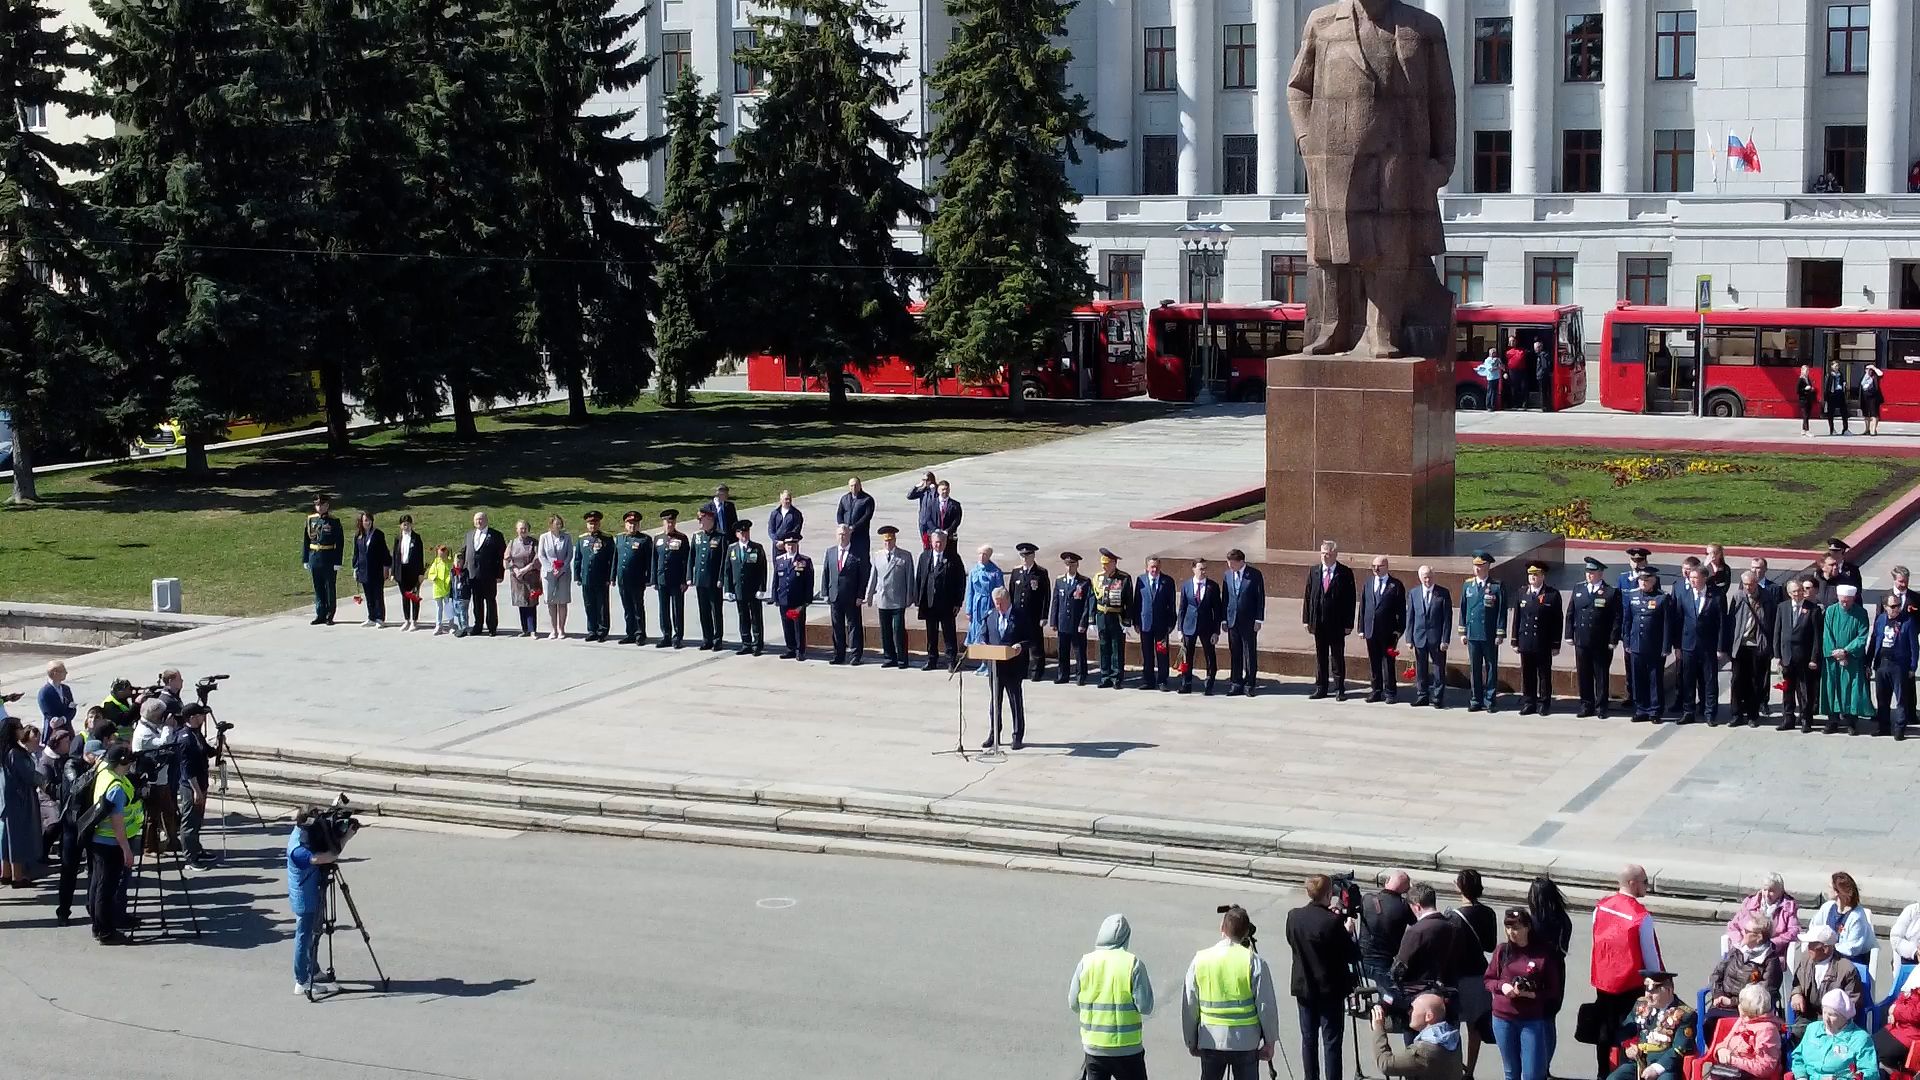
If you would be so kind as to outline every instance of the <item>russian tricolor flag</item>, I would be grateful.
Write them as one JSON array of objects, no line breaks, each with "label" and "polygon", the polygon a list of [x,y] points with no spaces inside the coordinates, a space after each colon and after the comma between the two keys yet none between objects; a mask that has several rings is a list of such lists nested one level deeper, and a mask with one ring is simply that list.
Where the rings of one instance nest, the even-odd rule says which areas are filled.
[{"label": "russian tricolor flag", "polygon": [[1728,136],[1727,155],[1729,161],[1735,170],[1759,174],[1762,170],[1759,153],[1751,131],[1747,140],[1743,142],[1737,135],[1730,131]]}]

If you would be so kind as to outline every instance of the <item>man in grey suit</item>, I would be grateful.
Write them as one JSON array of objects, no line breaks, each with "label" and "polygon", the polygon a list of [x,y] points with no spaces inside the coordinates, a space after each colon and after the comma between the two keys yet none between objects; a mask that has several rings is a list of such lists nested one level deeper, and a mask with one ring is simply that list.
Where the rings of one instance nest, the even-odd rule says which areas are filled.
[{"label": "man in grey suit", "polygon": [[884,668],[908,666],[905,610],[915,597],[913,558],[897,547],[898,529],[892,525],[885,525],[876,530],[883,547],[874,555],[867,600],[877,609]]},{"label": "man in grey suit", "polygon": [[1448,589],[1433,582],[1431,566],[1422,565],[1418,570],[1418,582],[1406,597],[1407,642],[1415,651],[1415,706],[1442,707],[1446,682],[1446,652],[1452,629],[1452,603]]}]

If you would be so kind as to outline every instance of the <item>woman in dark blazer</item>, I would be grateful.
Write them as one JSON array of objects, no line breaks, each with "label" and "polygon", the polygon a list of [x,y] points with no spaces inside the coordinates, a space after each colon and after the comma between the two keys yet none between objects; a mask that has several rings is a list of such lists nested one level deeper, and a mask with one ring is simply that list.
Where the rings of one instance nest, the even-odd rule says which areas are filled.
[{"label": "woman in dark blazer", "polygon": [[384,588],[388,578],[391,554],[382,531],[375,526],[371,512],[362,511],[357,517],[354,544],[353,566],[356,582],[360,585],[366,609],[366,618],[361,625],[379,628],[385,626]]},{"label": "woman in dark blazer", "polygon": [[[1891,732],[1896,739],[1904,739],[1905,730],[1904,717],[1908,704],[1903,699],[1907,680],[1913,676],[1920,653],[1920,631],[1913,616],[1906,613],[1901,593],[1891,592],[1885,596],[1868,639],[1866,654],[1868,670],[1872,672],[1875,684],[1877,733],[1883,736]],[[1896,717],[1901,725],[1896,729],[1890,725]]]},{"label": "woman in dark blazer", "polygon": [[1832,363],[1823,379],[1822,392],[1825,407],[1824,414],[1828,424],[1830,435],[1834,434],[1834,423],[1837,418],[1841,424],[1840,434],[1850,434],[1849,407],[1849,391],[1847,379],[1838,361]]},{"label": "woman in dark blazer", "polygon": [[1802,364],[1800,369],[1796,384],[1796,396],[1802,421],[1803,435],[1811,436],[1810,422],[1818,397],[1818,384],[1811,374],[1810,366]]},{"label": "woman in dark blazer", "polygon": [[417,630],[421,603],[420,588],[424,574],[424,543],[414,530],[412,515],[402,515],[399,520],[399,535],[394,541],[390,566],[393,578],[402,596],[403,618],[403,631]]}]

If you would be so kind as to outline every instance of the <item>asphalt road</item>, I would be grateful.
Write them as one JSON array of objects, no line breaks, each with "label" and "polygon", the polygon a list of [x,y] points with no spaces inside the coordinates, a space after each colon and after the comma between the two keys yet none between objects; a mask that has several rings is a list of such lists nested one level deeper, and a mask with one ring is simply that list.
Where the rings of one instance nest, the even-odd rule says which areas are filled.
[{"label": "asphalt road", "polygon": [[[44,898],[0,891],[0,1010],[8,1019],[7,1075],[40,1078],[179,1078],[604,1077],[692,1078],[1077,1077],[1076,1025],[1065,1005],[1065,981],[1106,913],[1125,911],[1163,1003],[1147,1026],[1148,1062],[1157,1076],[1189,1074],[1178,1031],[1178,989],[1188,958],[1215,938],[1215,904],[1242,899],[1230,889],[1133,883],[862,858],[797,855],[701,846],[381,825],[356,840],[346,872],[393,987],[376,993],[365,947],[344,927],[335,942],[346,994],[314,1004],[292,994],[280,831],[236,833],[230,865],[189,879],[206,934],[114,949],[93,946],[83,926],[55,928]],[[1717,951],[1711,927],[1667,927],[1661,934],[1688,987],[1699,984]],[[1292,898],[1257,897],[1251,908],[1287,985],[1281,927]],[[1558,1075],[1589,1076],[1589,1050],[1571,1041],[1572,1007],[1564,1012]],[[1498,1077],[1498,1056],[1490,1047],[1478,1075]]]}]

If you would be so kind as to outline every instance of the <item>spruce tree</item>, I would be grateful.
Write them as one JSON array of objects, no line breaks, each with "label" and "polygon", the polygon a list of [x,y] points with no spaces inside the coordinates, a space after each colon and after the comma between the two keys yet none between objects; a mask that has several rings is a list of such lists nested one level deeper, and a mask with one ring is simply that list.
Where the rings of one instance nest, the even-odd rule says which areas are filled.
[{"label": "spruce tree", "polygon": [[702,94],[698,77],[689,67],[666,104],[665,113],[670,134],[665,185],[662,199],[658,290],[660,309],[657,331],[655,395],[663,405],[688,405],[690,390],[712,376],[726,350],[722,328],[729,320],[720,250],[724,239],[724,193],[719,161],[718,95]]},{"label": "spruce tree", "polygon": [[766,92],[753,109],[753,126],[733,139],[741,201],[734,215],[728,258],[730,271],[753,274],[750,309],[740,321],[749,334],[744,346],[786,357],[825,382],[834,414],[845,408],[844,366],[869,367],[884,355],[908,352],[913,335],[908,289],[920,269],[916,256],[895,244],[894,229],[922,225],[927,217],[926,195],[901,177],[922,142],[885,112],[899,103],[893,75],[904,54],[885,45],[901,31],[900,21],[877,14],[874,0],[796,0],[790,17],[754,16],[759,42],[734,58],[764,72]]},{"label": "spruce tree", "polygon": [[95,102],[86,92],[61,86],[65,73],[89,71],[93,61],[41,0],[0,0],[0,408],[8,411],[13,434],[12,503],[28,503],[37,498],[32,470],[37,452],[55,437],[84,444],[87,435],[104,421],[108,355],[99,341],[99,276],[87,243],[96,231],[91,209],[60,177],[94,168],[94,158],[88,145],[52,141],[37,122],[52,107],[72,115],[92,112]]},{"label": "spruce tree", "polygon": [[633,402],[645,388],[652,364],[654,289],[652,206],[628,187],[621,171],[660,150],[662,141],[623,134],[637,110],[589,108],[596,98],[628,91],[639,84],[654,60],[638,55],[633,33],[644,14],[638,10],[620,12],[621,0],[505,0],[510,48],[515,56],[513,89],[525,125],[516,182],[523,211],[519,229],[528,259],[523,270],[527,295],[518,320],[527,345],[542,352],[550,376],[567,389],[570,420],[586,419],[586,384],[591,382],[597,400],[618,405]]},{"label": "spruce tree", "polygon": [[961,29],[929,83],[938,115],[931,142],[948,166],[936,185],[940,205],[926,236],[936,273],[925,308],[927,334],[938,346],[936,367],[966,380],[989,381],[1008,368],[1008,389],[1017,410],[1021,401],[1022,371],[1046,355],[1074,307],[1090,296],[1095,284],[1082,247],[1075,241],[1072,207],[1080,198],[1067,179],[1066,163],[1078,162],[1080,145],[1107,150],[1121,145],[1092,129],[1084,96],[1069,93],[1062,77],[1072,53],[1061,44],[1071,0],[949,0],[948,8]]},{"label": "spruce tree", "polygon": [[181,424],[188,472],[206,471],[206,445],[222,435],[227,420],[244,415],[274,422],[311,409],[312,392],[302,353],[287,347],[288,303],[303,260],[277,251],[302,209],[301,178],[285,170],[285,129],[272,114],[265,87],[280,76],[263,23],[243,0],[94,0],[102,31],[82,30],[83,42],[100,57],[94,84],[116,123],[93,190],[111,236],[102,249],[115,300],[116,341],[138,373],[132,404]]}]

